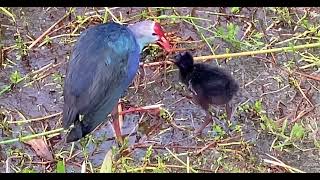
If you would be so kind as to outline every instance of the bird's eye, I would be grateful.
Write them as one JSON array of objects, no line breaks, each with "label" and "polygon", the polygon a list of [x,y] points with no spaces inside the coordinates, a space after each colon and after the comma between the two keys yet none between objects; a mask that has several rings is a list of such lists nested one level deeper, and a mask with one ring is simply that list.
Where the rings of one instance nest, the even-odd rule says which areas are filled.
[{"label": "bird's eye", "polygon": [[156,33],[152,33],[153,36],[158,35]]}]

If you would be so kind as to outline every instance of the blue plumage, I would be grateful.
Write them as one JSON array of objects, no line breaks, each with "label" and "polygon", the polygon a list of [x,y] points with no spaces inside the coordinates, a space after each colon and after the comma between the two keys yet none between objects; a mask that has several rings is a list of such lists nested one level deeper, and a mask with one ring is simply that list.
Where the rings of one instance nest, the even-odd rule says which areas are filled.
[{"label": "blue plumage", "polygon": [[[75,45],[68,68],[65,80],[64,90],[63,127],[66,129],[74,123],[74,127],[67,137],[67,142],[76,141],[92,131],[105,120],[107,116],[115,106],[120,98],[131,83],[138,71],[141,46],[147,42],[139,42],[140,39],[134,31],[127,27],[116,23],[108,23],[92,27],[84,31]],[[152,41],[157,41],[160,37],[155,38],[153,35],[150,35]],[[82,120],[79,119],[79,115],[84,115]],[[151,24],[155,23],[147,21]],[[141,26],[136,26],[140,28]]]}]

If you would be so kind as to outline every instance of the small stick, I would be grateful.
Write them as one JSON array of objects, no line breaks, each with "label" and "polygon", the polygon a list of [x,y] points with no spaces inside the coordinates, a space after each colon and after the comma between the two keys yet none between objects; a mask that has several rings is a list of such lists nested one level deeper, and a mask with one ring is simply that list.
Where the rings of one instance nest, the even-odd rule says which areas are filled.
[{"label": "small stick", "polygon": [[9,124],[23,123],[27,123],[31,122],[44,120],[47,119],[58,116],[62,114],[62,112],[58,112],[60,113],[57,113],[50,115],[38,118],[31,119],[18,121],[8,121]]},{"label": "small stick", "polygon": [[277,90],[263,93],[259,96],[261,97],[265,95],[276,93],[281,91],[289,87],[289,85],[287,85]]},{"label": "small stick", "polygon": [[40,36],[34,41],[33,42],[28,48],[29,49],[31,49],[33,47],[48,34],[53,28],[67,17],[69,16],[70,12],[66,14],[60,19],[55,23]]},{"label": "small stick", "polygon": [[[147,10],[150,17],[154,18],[155,16],[152,11],[150,7],[147,7]],[[155,21],[156,21],[156,19],[152,19]]]},{"label": "small stick", "polygon": [[4,54],[3,56],[4,53],[2,45],[0,45],[0,67],[1,69],[4,62]]},{"label": "small stick", "polygon": [[305,173],[305,172],[293,167],[287,165],[278,159],[266,153],[266,155],[275,160],[276,161],[265,159],[264,160],[263,158],[264,162],[279,166],[280,166],[287,169],[288,170],[295,171],[301,173]]},{"label": "small stick", "polygon": [[[303,100],[303,99],[302,97],[298,104],[294,113],[294,117],[297,117],[297,113],[301,104],[302,104]],[[304,106],[304,108],[305,108],[305,107]]]},{"label": "small stick", "polygon": [[151,110],[158,109],[164,104],[156,104],[158,105],[153,105],[141,107],[135,108],[130,108],[127,110],[119,112],[117,112],[121,115],[133,112],[143,112],[147,110]]},{"label": "small stick", "polygon": [[157,66],[167,64],[171,65],[169,64],[173,64],[173,62],[167,61],[159,61],[159,62],[145,63],[140,63],[139,65],[144,67]]},{"label": "small stick", "polygon": [[[187,167],[187,164],[184,162],[179,158],[171,151],[167,148],[165,148],[173,157],[186,167]],[[194,173],[198,172],[195,170],[191,167],[189,167],[192,172]]]},{"label": "small stick", "polygon": [[248,27],[244,33],[244,34],[240,40],[243,41],[243,40],[251,30],[252,26],[252,23],[246,22],[248,25]]},{"label": "small stick", "polygon": [[291,121],[290,123],[294,123],[295,122],[301,118],[315,109],[315,106],[313,106],[313,107],[306,111],[306,110],[301,111],[296,118]]},{"label": "small stick", "polygon": [[60,132],[64,130],[63,128],[58,128],[60,129],[55,129],[50,131],[44,132],[37,134],[30,135],[18,138],[11,139],[7,140],[0,141],[0,145],[3,144],[7,144],[16,142],[29,140],[35,138],[48,135],[53,134]]},{"label": "small stick", "polygon": [[[204,61],[212,59],[223,59],[235,57],[247,56],[251,56],[260,54],[273,53],[285,51],[298,50],[302,49],[311,48],[320,47],[320,43],[313,43],[311,44],[307,44],[289,47],[276,48],[272,49],[268,49],[253,51],[241,52],[237,53],[233,53],[214,55],[202,56],[194,57],[194,60],[197,61]],[[148,67],[149,66],[156,66],[166,64],[173,64],[172,62],[168,61],[160,61],[162,62],[144,63],[140,63],[140,66]],[[303,73],[298,72],[294,72],[296,73],[318,81],[320,81],[320,77],[308,75]]]},{"label": "small stick", "polygon": [[302,49],[311,48],[320,47],[320,43],[311,43],[313,44],[308,44],[300,45],[289,47],[283,47],[279,48],[269,49],[260,50],[243,52],[235,53],[223,54],[217,55],[213,55],[194,57],[195,62],[196,61],[203,61],[211,59],[219,59],[235,57],[246,56],[251,56],[259,54],[273,53],[278,52],[287,51],[298,50]]},{"label": "small stick", "polygon": [[[206,13],[209,14],[219,16],[224,16],[233,17],[242,18],[246,18],[246,16],[244,15],[230,14],[222,13],[207,11],[201,11]],[[200,10],[199,12],[201,12]]]},{"label": "small stick", "polygon": [[304,76],[310,79],[317,80],[315,81],[320,81],[320,77],[318,76],[314,76],[300,72],[294,71],[294,73]]},{"label": "small stick", "polygon": [[[318,81],[320,81],[320,77],[318,76],[314,76],[304,73],[296,71],[292,71],[294,72],[292,73],[298,74],[307,78],[312,79]],[[290,74],[291,73],[293,72],[291,72],[288,70],[284,68],[282,68],[280,67],[281,70],[285,71]]]},{"label": "small stick", "polygon": [[301,88],[300,84],[301,84],[301,80],[300,83],[298,85],[298,87],[297,87],[299,91],[302,95],[313,108],[314,106],[310,100],[306,95]]},{"label": "small stick", "polygon": [[205,150],[214,145],[216,145],[216,141],[214,141],[210,143],[201,149],[195,154],[196,156],[203,152]]}]

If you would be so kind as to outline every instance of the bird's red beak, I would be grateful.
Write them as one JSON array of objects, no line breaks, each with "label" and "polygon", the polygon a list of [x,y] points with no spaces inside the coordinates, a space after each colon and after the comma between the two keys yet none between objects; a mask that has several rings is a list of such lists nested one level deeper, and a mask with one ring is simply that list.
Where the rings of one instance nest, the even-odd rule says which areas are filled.
[{"label": "bird's red beak", "polygon": [[171,50],[171,46],[169,42],[165,37],[164,32],[160,24],[156,22],[154,28],[155,33],[159,36],[159,41],[158,39],[157,44],[168,52],[172,51]]}]

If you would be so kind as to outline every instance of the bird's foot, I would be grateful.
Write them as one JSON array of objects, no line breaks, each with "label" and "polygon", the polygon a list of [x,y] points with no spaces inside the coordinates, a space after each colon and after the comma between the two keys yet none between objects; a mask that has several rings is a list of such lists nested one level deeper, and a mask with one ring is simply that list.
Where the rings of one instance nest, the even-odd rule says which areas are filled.
[{"label": "bird's foot", "polygon": [[227,135],[230,135],[230,129],[227,124],[222,121],[221,121],[216,118],[214,118],[214,123],[221,127],[222,127],[222,128]]},{"label": "bird's foot", "polygon": [[204,128],[205,129],[211,121],[212,122],[213,122],[222,128],[225,133],[230,136],[231,134],[230,128],[229,128],[227,124],[222,121],[218,120],[215,116],[214,118],[209,111],[208,109],[206,112],[206,115],[205,120],[202,124],[200,128],[195,131],[194,130],[194,135],[197,136],[201,134]]},{"label": "bird's foot", "polygon": [[188,99],[192,100],[193,98],[193,96],[186,93],[181,92],[178,94]]},{"label": "bird's foot", "polygon": [[202,133],[203,129],[207,127],[210,122],[212,122],[212,116],[211,115],[207,113],[205,120],[202,124],[199,129],[198,129],[193,133],[196,135],[200,135]]},{"label": "bird's foot", "polygon": [[235,113],[233,109],[234,109],[233,105],[232,107],[228,102],[225,106],[227,117],[227,119],[230,123],[228,127],[230,127],[228,132],[229,132],[229,135],[232,136],[234,134],[233,131],[230,130],[235,128],[234,127],[237,125],[237,121],[234,114]]}]

